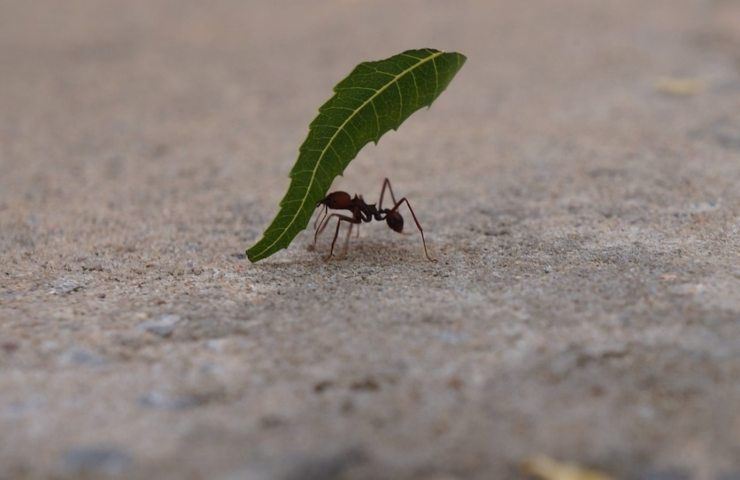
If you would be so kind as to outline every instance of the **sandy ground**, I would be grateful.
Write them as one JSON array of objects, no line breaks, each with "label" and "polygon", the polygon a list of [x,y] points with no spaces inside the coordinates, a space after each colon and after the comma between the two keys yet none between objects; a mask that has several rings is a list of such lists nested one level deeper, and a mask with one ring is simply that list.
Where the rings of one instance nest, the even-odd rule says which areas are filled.
[{"label": "sandy ground", "polygon": [[[740,479],[740,2],[735,0],[505,1],[97,1],[5,1],[0,4],[0,478],[327,479],[522,479],[519,463],[539,453],[593,467],[620,479]],[[438,264],[425,261],[417,235],[398,236],[382,225],[365,227],[345,258],[323,263],[328,238],[312,253],[307,231],[276,256],[252,266],[243,255],[273,217],[308,124],[336,82],[361,60],[382,58],[415,46],[467,53],[468,63],[436,104],[362,152],[334,186],[375,198],[385,175],[414,204]]]}]

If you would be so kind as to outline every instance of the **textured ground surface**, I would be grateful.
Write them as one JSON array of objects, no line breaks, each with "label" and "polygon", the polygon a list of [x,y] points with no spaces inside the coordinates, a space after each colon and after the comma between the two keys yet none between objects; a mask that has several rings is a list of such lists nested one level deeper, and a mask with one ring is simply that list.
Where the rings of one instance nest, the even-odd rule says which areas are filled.
[{"label": "textured ground surface", "polygon": [[[214,479],[395,478],[404,479],[521,478],[518,463],[537,452],[592,466],[622,479],[740,479],[740,1],[720,1],[343,1],[11,1],[0,2],[0,478],[203,478]],[[465,52],[470,60],[439,101],[359,156],[335,186],[375,197],[386,174],[413,202],[439,264],[424,261],[417,236],[398,236],[381,225],[365,228],[346,258],[324,264],[303,233],[288,250],[253,266],[242,255],[273,216],[307,125],[335,82],[359,62],[422,46]]]}]

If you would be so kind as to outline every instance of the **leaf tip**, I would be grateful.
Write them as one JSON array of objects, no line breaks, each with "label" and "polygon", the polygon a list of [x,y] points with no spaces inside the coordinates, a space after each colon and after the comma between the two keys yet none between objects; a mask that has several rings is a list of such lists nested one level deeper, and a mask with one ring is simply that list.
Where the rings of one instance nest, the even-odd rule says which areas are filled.
[{"label": "leaf tip", "polygon": [[255,250],[261,242],[258,243],[247,249],[245,253],[248,260],[252,263],[255,263],[270,255],[264,255],[264,252],[255,252]]}]

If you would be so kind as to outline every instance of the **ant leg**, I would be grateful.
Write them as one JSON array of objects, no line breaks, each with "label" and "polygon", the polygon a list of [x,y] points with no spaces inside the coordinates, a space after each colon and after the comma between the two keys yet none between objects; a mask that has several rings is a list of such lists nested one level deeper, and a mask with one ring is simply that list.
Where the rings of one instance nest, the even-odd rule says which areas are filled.
[{"label": "ant leg", "polygon": [[[324,211],[318,215],[314,222],[314,226],[313,227],[315,231],[313,246],[315,249],[316,245],[318,236],[320,232],[318,227],[322,224],[328,213],[328,207],[325,206]],[[323,227],[320,229],[323,230]]]},{"label": "ant leg", "polygon": [[318,228],[315,233],[314,238],[314,244],[316,243],[318,236],[320,236],[328,225],[329,221],[334,217],[343,218],[353,218],[337,213],[333,213],[323,218],[321,223],[320,223]]},{"label": "ant leg", "polygon": [[386,187],[388,188],[393,203],[396,204],[395,196],[394,195],[389,179],[386,177],[384,180],[378,204],[378,208],[382,210],[383,199]]},{"label": "ant leg", "polygon": [[[321,234],[328,224],[328,221],[334,216],[339,214],[332,214],[330,215],[325,215],[322,217],[322,221],[319,223],[318,228],[315,229],[314,240],[314,247],[316,246],[317,240],[319,235]],[[327,210],[328,212],[328,207]]]},{"label": "ant leg", "polygon": [[321,205],[324,207],[323,212],[316,216],[314,223],[313,227],[316,231],[317,225],[319,222],[320,224],[319,219],[323,216],[321,215],[325,216],[328,212],[328,206],[326,205]]},{"label": "ant leg", "polygon": [[329,218],[336,216],[338,219],[336,226],[335,233],[332,242],[329,255],[323,260],[327,261],[333,256],[333,252],[334,248],[338,235],[342,220],[351,224],[357,223],[357,220],[355,218],[343,215],[337,214],[332,214]]},{"label": "ant leg", "polygon": [[[352,222],[349,227],[348,233],[347,233],[342,251],[342,255],[344,256],[347,254],[348,250],[349,243],[351,236],[353,228],[356,225]],[[359,225],[358,223],[358,227],[359,229]]]},{"label": "ant leg", "polygon": [[333,238],[330,255],[324,259],[327,260],[332,256],[334,247],[338,234],[341,220],[352,224],[352,225],[360,223],[360,221],[352,217],[347,216],[336,213],[333,213],[324,218],[316,231],[314,238],[314,245],[316,242],[318,237],[325,229],[332,218],[336,217],[338,218],[337,227]]},{"label": "ant leg", "polygon": [[431,261],[436,262],[437,260],[431,257],[428,252],[426,244],[423,230],[406,196],[396,203],[391,211],[395,211],[405,202],[410,211],[418,229],[421,235],[425,254],[426,258]]}]

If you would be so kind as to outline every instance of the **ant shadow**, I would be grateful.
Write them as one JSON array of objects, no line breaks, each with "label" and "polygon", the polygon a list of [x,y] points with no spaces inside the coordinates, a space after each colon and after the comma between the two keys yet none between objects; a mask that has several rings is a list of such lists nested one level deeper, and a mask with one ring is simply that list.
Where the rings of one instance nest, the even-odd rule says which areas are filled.
[{"label": "ant shadow", "polygon": [[398,242],[390,243],[381,239],[357,239],[353,239],[346,251],[340,250],[327,259],[329,248],[328,242],[322,242],[314,246],[312,242],[304,247],[306,254],[300,254],[300,257],[281,260],[276,259],[266,262],[261,262],[252,266],[258,269],[268,268],[273,271],[282,271],[286,272],[293,271],[297,268],[302,269],[314,269],[318,267],[330,267],[334,265],[373,266],[389,266],[402,264],[432,264],[415,249]]},{"label": "ant shadow", "polygon": [[308,251],[314,253],[317,257],[315,261],[319,261],[327,265],[336,262],[359,264],[388,265],[403,262],[410,263],[418,258],[419,261],[423,260],[425,263],[429,263],[423,256],[419,256],[416,249],[412,249],[400,244],[390,244],[386,241],[378,240],[373,241],[363,240],[350,245],[346,251],[339,251],[331,257],[325,258],[329,248],[327,244],[314,247],[311,245],[307,247]]}]

